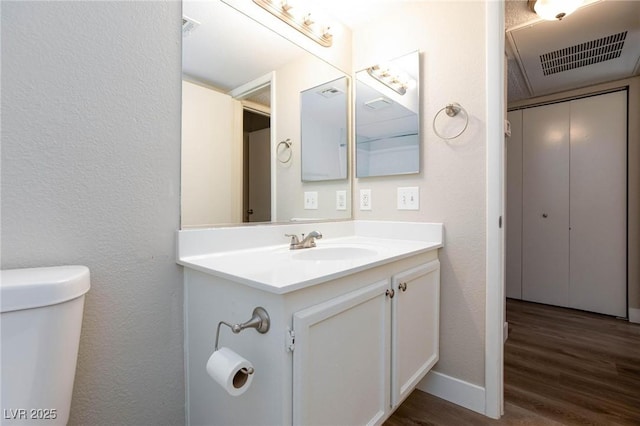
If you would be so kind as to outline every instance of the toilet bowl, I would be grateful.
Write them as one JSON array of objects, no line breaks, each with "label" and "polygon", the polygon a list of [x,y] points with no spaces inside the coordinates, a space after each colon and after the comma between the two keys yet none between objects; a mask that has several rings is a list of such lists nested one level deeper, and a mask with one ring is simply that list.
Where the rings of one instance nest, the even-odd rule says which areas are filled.
[{"label": "toilet bowl", "polygon": [[0,274],[1,334],[1,402],[0,423],[26,425],[33,424],[44,425],[49,424],[64,425],[68,422],[77,358],[85,295],[90,287],[89,269],[84,266],[61,266],[54,267],[4,270]]}]

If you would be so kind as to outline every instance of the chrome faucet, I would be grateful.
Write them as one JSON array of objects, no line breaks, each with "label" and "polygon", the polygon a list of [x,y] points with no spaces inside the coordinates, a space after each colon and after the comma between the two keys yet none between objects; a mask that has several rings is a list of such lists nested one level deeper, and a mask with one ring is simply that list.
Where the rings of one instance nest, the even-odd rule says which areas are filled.
[{"label": "chrome faucet", "polygon": [[297,235],[293,234],[285,234],[286,237],[291,237],[290,250],[294,250],[299,249],[316,247],[315,239],[322,239],[322,234],[317,231],[311,231],[305,238],[305,234],[302,234],[302,240],[299,239]]}]

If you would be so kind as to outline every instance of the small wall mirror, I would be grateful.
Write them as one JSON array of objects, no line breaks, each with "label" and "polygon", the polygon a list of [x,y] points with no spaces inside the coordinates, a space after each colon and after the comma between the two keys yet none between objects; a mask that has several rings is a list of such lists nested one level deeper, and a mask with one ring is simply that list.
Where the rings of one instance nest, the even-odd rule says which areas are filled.
[{"label": "small wall mirror", "polygon": [[356,176],[360,178],[365,177],[420,173],[419,85],[419,52],[416,51],[385,63],[375,64],[356,73]]},{"label": "small wall mirror", "polygon": [[346,76],[319,86],[311,88],[301,92],[301,155],[302,181],[315,181],[347,179],[348,115],[348,82]]}]

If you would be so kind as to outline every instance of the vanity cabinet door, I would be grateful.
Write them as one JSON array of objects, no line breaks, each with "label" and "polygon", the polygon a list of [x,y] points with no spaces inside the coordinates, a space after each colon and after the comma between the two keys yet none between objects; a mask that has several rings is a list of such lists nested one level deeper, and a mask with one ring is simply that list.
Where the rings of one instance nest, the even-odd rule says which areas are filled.
[{"label": "vanity cabinet door", "polygon": [[439,314],[440,266],[438,259],[392,276],[392,288],[396,291],[392,303],[392,331],[391,404],[394,409],[403,401],[438,360],[439,354]]},{"label": "vanity cabinet door", "polygon": [[387,295],[390,288],[389,280],[385,279],[344,295],[295,313],[293,319],[295,338],[295,348],[293,354],[293,425],[360,425],[379,424],[389,412],[390,324],[391,299]]}]

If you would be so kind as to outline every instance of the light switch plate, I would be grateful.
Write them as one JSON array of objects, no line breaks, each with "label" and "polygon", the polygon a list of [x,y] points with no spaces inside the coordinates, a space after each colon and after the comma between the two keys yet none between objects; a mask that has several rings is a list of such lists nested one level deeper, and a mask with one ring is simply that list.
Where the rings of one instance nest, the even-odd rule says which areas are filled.
[{"label": "light switch plate", "polygon": [[419,210],[419,187],[398,187],[397,192],[397,210]]},{"label": "light switch plate", "polygon": [[336,210],[342,210],[342,211],[346,210],[346,203],[347,205],[346,198],[346,190],[337,190],[336,193]]},{"label": "light switch plate", "polygon": [[360,192],[360,210],[371,210],[371,189],[361,189]]},{"label": "light switch plate", "polygon": [[316,191],[307,191],[309,192],[304,192],[304,209],[307,210],[314,210],[318,209],[318,192]]}]

